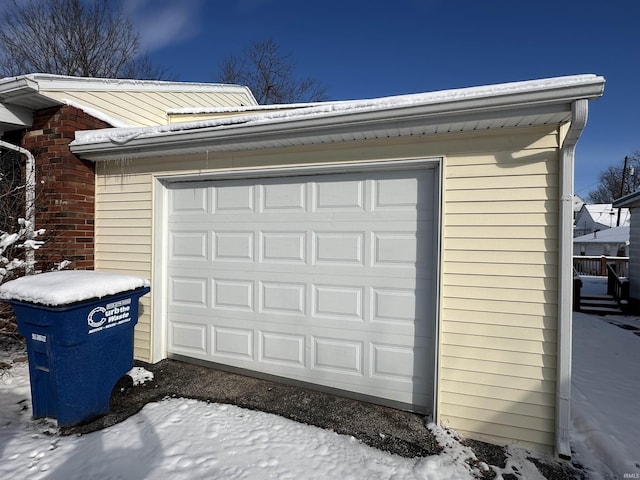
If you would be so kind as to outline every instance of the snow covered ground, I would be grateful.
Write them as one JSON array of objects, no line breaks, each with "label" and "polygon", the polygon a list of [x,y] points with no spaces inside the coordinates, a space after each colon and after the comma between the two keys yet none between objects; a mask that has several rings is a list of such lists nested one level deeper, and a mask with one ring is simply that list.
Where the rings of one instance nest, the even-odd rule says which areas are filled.
[{"label": "snow covered ground", "polygon": [[[434,425],[430,426],[445,449],[441,455],[415,459],[402,458],[365,446],[354,438],[295,422],[273,415],[220,404],[211,404],[189,399],[168,399],[147,405],[140,413],[113,427],[86,435],[65,437],[59,436],[54,422],[46,419],[32,420],[28,368],[24,351],[0,352],[0,361],[12,366],[0,371],[0,478],[5,479],[190,479],[226,479],[470,479],[480,474],[464,460],[475,459],[473,452],[459,443],[454,435]],[[592,478],[640,478],[640,337],[633,332],[610,324],[605,317],[576,314],[574,322],[573,420],[572,441],[576,461],[584,465]],[[513,473],[512,465],[518,469],[521,478],[532,480],[543,478],[527,457],[529,452],[510,447],[507,469],[492,467],[501,479],[503,473]],[[625,317],[625,322],[636,322],[640,319]],[[138,372],[142,381],[145,372]]]},{"label": "snow covered ground", "polygon": [[[609,316],[603,317],[574,313],[573,332],[572,417],[572,443],[576,459],[597,471],[593,478],[605,478],[609,475],[614,475],[621,479],[628,478],[640,478],[640,317]],[[588,294],[604,294],[606,290],[606,279],[598,277],[583,277],[583,290]]]},{"label": "snow covered ground", "polygon": [[441,455],[417,459],[408,459],[388,454],[362,444],[354,438],[288,420],[278,416],[221,404],[213,404],[187,399],[169,399],[147,405],[141,412],[118,425],[88,435],[65,437],[57,436],[55,422],[46,419],[32,420],[30,400],[27,361],[14,353],[12,361],[6,356],[0,360],[13,365],[0,377],[0,478],[5,479],[195,479],[389,479],[473,479],[472,469],[463,461],[474,454],[443,430],[434,428],[446,451]]}]

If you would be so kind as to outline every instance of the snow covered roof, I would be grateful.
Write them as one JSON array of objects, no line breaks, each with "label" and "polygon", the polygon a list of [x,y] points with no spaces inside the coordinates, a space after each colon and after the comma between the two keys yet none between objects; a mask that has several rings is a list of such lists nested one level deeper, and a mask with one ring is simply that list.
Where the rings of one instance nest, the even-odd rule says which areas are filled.
[{"label": "snow covered roof", "polygon": [[155,125],[167,123],[167,109],[175,108],[256,106],[257,102],[249,89],[244,86],[227,84],[121,79],[91,78],[43,74],[29,74],[0,79],[0,131],[21,128],[31,125],[33,111],[65,104],[69,104],[86,111],[90,110],[114,121],[108,122],[115,126],[126,126]]},{"label": "snow covered roof", "polygon": [[357,140],[412,135],[421,135],[539,125],[559,125],[571,121],[572,105],[575,100],[598,98],[604,90],[604,78],[594,75],[571,76],[371,99],[283,106],[280,110],[272,109],[203,121],[144,128],[122,128],[77,132],[75,141],[70,145],[73,152],[89,160],[107,160],[127,155],[132,158],[150,155],[163,155],[204,151],[226,151]]},{"label": "snow covered roof", "polygon": [[623,207],[633,207],[637,206],[638,202],[640,202],[640,190],[635,192],[634,192],[618,199],[614,201],[613,206],[614,208]]},{"label": "snow covered roof", "polygon": [[[280,110],[288,110],[301,108],[305,108],[323,105],[328,102],[315,102],[311,103],[274,104],[262,105],[237,106],[219,107],[207,107],[175,108],[171,108],[167,109],[167,114],[172,115],[179,115],[217,113],[231,113],[254,112],[262,112]],[[342,102],[330,102],[333,103],[347,103],[348,101]]]},{"label": "snow covered roof", "polygon": [[[607,228],[618,224],[618,209],[611,204],[583,204],[582,211],[589,215],[593,222],[602,225]],[[630,222],[630,212],[628,208],[620,208],[620,226],[628,226]]]},{"label": "snow covered roof", "polygon": [[587,234],[573,239],[573,244],[592,243],[590,244],[598,243],[625,244],[629,242],[630,234],[630,227],[628,226],[623,226],[610,228]]},{"label": "snow covered roof", "polygon": [[82,77],[35,73],[13,77],[0,78],[0,96],[3,100],[16,99],[33,92],[48,91],[138,91],[169,92],[209,92],[213,90],[228,92],[235,92],[249,93],[253,99],[253,103],[257,105],[254,97],[246,86],[230,84],[168,81],[152,80],[121,79]]}]

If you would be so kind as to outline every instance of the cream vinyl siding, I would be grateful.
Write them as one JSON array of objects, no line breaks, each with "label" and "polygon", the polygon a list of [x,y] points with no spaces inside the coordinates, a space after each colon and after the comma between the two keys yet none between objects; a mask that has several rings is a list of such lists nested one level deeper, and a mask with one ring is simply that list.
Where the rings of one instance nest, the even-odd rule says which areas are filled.
[{"label": "cream vinyl siding", "polygon": [[[220,153],[107,162],[97,164],[96,268],[137,273],[152,278],[153,192],[154,175],[197,173],[243,168],[263,168],[290,165],[443,157],[443,187],[439,327],[440,333],[436,420],[473,438],[503,443],[516,443],[541,451],[551,451],[554,445],[558,266],[558,132],[555,126],[455,134],[449,134],[244,152]],[[135,349],[136,359],[151,360],[150,308],[154,291],[143,298],[144,313],[136,330]]]},{"label": "cream vinyl siding", "polygon": [[115,90],[107,91],[43,91],[42,94],[62,102],[66,100],[98,110],[107,115],[133,126],[148,126],[165,125],[169,123],[167,110],[171,108],[224,107],[246,105],[254,105],[255,101],[237,87],[226,90],[222,88],[209,92],[196,91],[192,92],[152,91],[119,91]]},{"label": "cream vinyl siding", "polygon": [[559,194],[558,136],[554,131],[527,148],[513,153],[505,151],[445,158],[444,182],[439,406],[439,421],[471,437],[502,443],[516,442],[539,451],[551,451],[554,443],[555,420],[556,340],[558,276]]},{"label": "cream vinyl siding", "polygon": [[[96,241],[95,264],[96,270],[110,271],[141,276],[151,280],[151,257],[152,229],[150,213],[152,209],[151,176],[147,175],[127,177],[125,183],[119,173],[109,175],[99,175],[96,183],[95,228]],[[135,329],[134,348],[134,358],[146,360],[150,359],[151,325],[151,297],[147,295],[141,298],[142,314]],[[101,169],[99,164],[97,170]]]}]

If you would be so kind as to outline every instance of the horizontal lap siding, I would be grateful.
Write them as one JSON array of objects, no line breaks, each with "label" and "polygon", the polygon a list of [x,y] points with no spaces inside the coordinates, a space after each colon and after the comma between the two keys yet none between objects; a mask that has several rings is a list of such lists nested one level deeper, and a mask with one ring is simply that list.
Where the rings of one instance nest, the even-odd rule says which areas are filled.
[{"label": "horizontal lap siding", "polygon": [[161,92],[130,90],[72,91],[47,91],[42,93],[59,101],[64,102],[69,100],[79,105],[98,109],[107,115],[121,120],[128,124],[136,126],[145,126],[164,125],[170,122],[166,110],[177,106],[192,107],[223,107],[253,104],[253,99],[243,92],[236,90],[230,92],[223,89],[214,89],[208,92]]},{"label": "horizontal lap siding", "polygon": [[444,181],[439,393],[439,421],[475,438],[508,443],[515,441],[530,448],[546,451],[553,449],[555,421],[556,340],[558,275],[558,166],[557,135],[551,132],[519,152],[504,151],[488,154],[451,155],[445,159]]},{"label": "horizontal lap siding", "polygon": [[[96,219],[95,223],[96,239],[95,265],[97,270],[110,271],[141,276],[151,280],[152,210],[152,184],[150,175],[122,175],[120,171],[121,167],[116,164],[99,166],[100,173],[96,183]],[[151,329],[151,299],[153,291],[140,299],[143,307],[141,316],[135,330],[134,347],[134,358],[150,361]]]}]

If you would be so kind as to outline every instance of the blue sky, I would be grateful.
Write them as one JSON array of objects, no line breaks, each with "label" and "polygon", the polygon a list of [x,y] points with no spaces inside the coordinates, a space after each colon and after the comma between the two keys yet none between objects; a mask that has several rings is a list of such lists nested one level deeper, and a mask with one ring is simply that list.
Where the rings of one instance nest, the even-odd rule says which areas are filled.
[{"label": "blue sky", "polygon": [[156,62],[167,68],[176,80],[215,82],[221,61],[230,53],[239,53],[252,42],[273,38],[296,62],[296,69],[301,77],[311,77],[327,85],[330,99],[335,100],[377,97],[575,74],[592,73],[604,76],[607,82],[603,98],[590,104],[589,120],[576,152],[575,191],[585,198],[597,182],[599,172],[640,148],[640,0],[484,0],[340,0],[121,0],[141,35],[142,45]]}]

